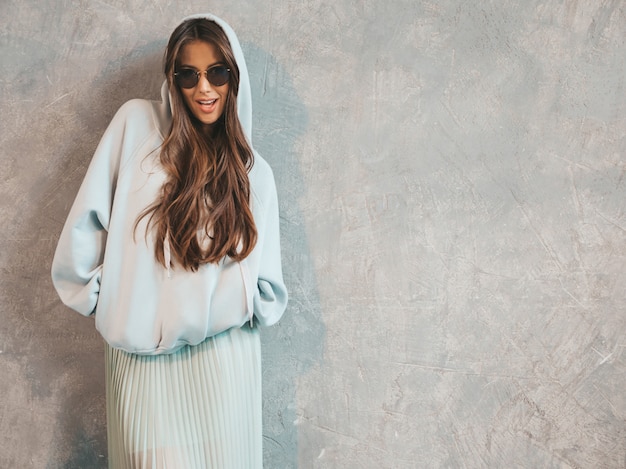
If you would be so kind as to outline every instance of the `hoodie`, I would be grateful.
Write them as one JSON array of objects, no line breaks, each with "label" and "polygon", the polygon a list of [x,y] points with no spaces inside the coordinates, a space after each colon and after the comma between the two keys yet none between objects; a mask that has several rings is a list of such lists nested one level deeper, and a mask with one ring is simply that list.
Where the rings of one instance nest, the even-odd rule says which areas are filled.
[{"label": "hoodie", "polygon": [[[250,203],[258,234],[257,244],[247,258],[238,263],[227,256],[217,264],[204,264],[195,273],[175,266],[171,271],[157,262],[154,253],[154,232],[146,229],[149,216],[142,218],[135,231],[135,224],[142,211],[157,199],[166,177],[159,160],[159,149],[171,125],[170,96],[165,82],[161,91],[161,102],[136,99],[127,102],[118,110],[99,143],[61,233],[52,265],[52,281],[62,301],[69,307],[86,316],[95,315],[96,328],[112,347],[138,354],[172,353],[186,344],[195,345],[230,328],[240,327],[254,318],[262,326],[272,325],[281,318],[287,303],[287,293],[282,276],[277,195],[272,170],[264,159],[254,150],[254,163],[249,173],[251,193]],[[239,118],[247,138],[251,142],[252,116],[250,82],[241,46],[233,30],[222,19],[206,14],[186,18],[204,17],[216,22],[225,32],[231,44],[240,72],[237,109]]]}]

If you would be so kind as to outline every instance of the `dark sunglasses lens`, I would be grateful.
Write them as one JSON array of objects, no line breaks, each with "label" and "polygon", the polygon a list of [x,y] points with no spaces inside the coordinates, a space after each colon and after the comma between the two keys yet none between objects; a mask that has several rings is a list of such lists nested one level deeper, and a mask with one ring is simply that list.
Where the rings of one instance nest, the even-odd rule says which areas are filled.
[{"label": "dark sunglasses lens", "polygon": [[198,81],[198,77],[197,73],[193,70],[189,69],[182,69],[176,73],[176,80],[179,86],[183,88],[191,88],[195,87]]},{"label": "dark sunglasses lens", "polygon": [[229,79],[229,71],[226,67],[222,66],[217,66],[212,68],[207,71],[207,77],[210,83],[216,86],[221,86],[227,83]]}]

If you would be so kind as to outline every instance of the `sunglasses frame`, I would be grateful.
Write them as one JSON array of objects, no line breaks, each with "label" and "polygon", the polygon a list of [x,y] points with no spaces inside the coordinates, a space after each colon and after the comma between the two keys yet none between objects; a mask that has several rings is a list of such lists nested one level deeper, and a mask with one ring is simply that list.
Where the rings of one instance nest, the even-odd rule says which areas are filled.
[{"label": "sunglasses frame", "polygon": [[[211,85],[216,87],[223,86],[229,82],[231,69],[225,65],[221,64],[217,64],[210,67],[205,70],[197,70],[193,68],[187,67],[182,67],[179,71],[174,73],[174,77],[179,87],[186,89],[191,89],[197,86],[200,80],[200,75],[204,73],[208,81]],[[227,72],[227,80],[220,84],[215,83],[211,80],[209,72],[213,70],[218,68],[223,69]],[[182,78],[181,74],[183,71],[187,72],[187,71],[195,73],[195,81],[193,85],[189,86],[184,86],[181,82]]]}]

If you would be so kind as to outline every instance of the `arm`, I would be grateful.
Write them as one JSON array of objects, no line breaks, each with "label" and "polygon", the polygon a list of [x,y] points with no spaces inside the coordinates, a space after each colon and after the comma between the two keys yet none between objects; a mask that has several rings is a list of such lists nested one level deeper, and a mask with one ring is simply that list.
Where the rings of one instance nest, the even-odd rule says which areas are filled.
[{"label": "arm", "polygon": [[288,297],[287,291],[283,281],[281,261],[278,201],[273,176],[270,178],[271,187],[265,214],[265,221],[264,232],[260,234],[259,240],[261,249],[259,271],[256,290],[253,298],[254,314],[261,326],[270,326],[276,323],[282,316],[286,308]]},{"label": "arm", "polygon": [[97,148],[61,233],[52,264],[52,280],[55,288],[64,304],[86,316],[94,313],[98,298],[103,260],[116,182],[123,139],[124,119],[118,112],[104,134]]}]

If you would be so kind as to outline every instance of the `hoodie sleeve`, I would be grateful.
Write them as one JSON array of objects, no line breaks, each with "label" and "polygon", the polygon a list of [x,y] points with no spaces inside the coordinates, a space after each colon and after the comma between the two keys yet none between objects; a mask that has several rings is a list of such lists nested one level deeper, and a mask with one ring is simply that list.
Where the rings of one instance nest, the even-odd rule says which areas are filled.
[{"label": "hoodie sleeve", "polygon": [[261,326],[270,326],[276,323],[282,316],[286,308],[288,297],[287,290],[283,280],[281,260],[280,243],[278,202],[274,180],[270,171],[270,184],[269,195],[265,214],[266,218],[263,232],[260,239],[262,243],[261,247],[259,271],[256,290],[253,301],[254,314]]},{"label": "hoodie sleeve", "polygon": [[121,108],[118,112],[105,132],[96,150],[64,226],[53,259],[51,272],[53,284],[59,296],[65,305],[86,316],[94,313],[98,299],[104,254],[121,152],[123,147],[125,120]]}]

